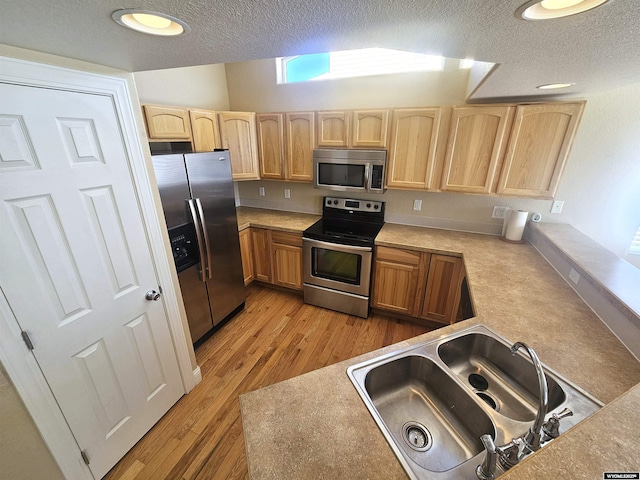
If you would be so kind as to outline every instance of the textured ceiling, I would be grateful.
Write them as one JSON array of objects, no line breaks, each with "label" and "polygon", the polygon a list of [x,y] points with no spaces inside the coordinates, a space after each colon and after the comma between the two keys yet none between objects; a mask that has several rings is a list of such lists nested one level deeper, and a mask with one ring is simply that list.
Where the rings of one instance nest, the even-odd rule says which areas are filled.
[{"label": "textured ceiling", "polygon": [[[0,43],[87,61],[131,71],[138,71],[207,64],[233,62],[315,52],[371,47],[385,47],[462,58],[467,57],[498,64],[497,68],[473,94],[473,100],[534,96],[542,93],[534,86],[555,82],[577,82],[570,92],[574,96],[640,82],[640,0],[613,0],[592,11],[571,17],[540,22],[528,22],[515,17],[514,12],[525,0],[251,0],[137,0],[129,4],[116,0],[9,0],[3,2],[0,18]],[[150,36],[127,30],[111,20],[111,13],[117,9],[133,7],[163,12],[185,20],[193,28],[189,34],[171,38]]]}]

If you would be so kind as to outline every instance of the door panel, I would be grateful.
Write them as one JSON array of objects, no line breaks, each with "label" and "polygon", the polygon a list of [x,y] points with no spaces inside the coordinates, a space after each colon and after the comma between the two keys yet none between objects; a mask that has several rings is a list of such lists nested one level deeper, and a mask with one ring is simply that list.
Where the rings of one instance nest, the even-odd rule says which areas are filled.
[{"label": "door panel", "polygon": [[182,395],[183,389],[163,303],[145,301],[145,292],[158,284],[118,118],[110,96],[5,84],[0,86],[0,223],[0,285],[21,328],[28,332],[35,346],[34,355],[81,449],[85,449],[91,461],[89,468],[98,479],[103,476]]}]

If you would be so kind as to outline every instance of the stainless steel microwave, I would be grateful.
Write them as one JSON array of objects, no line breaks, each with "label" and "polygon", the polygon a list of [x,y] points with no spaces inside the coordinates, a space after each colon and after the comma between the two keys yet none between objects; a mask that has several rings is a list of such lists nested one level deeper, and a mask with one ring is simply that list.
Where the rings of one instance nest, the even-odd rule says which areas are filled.
[{"label": "stainless steel microwave", "polygon": [[318,149],[314,149],[313,154],[313,187],[318,188],[346,192],[381,193],[385,191],[384,184],[386,161],[386,150],[380,150]]}]

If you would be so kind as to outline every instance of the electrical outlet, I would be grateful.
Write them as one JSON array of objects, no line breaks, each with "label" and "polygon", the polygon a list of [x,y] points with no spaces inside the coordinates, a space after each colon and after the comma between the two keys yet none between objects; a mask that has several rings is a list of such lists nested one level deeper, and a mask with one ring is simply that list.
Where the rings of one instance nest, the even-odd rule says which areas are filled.
[{"label": "electrical outlet", "polygon": [[416,199],[415,198],[413,206],[413,210],[418,211],[422,210],[421,209],[422,204],[422,200]]},{"label": "electrical outlet", "polygon": [[265,196],[265,188],[262,186],[260,186],[259,189],[259,195],[261,196]]},{"label": "electrical outlet", "polygon": [[505,218],[506,211],[509,207],[501,206],[493,206],[492,218],[503,219]]},{"label": "electrical outlet", "polygon": [[570,280],[577,286],[580,279],[581,276],[580,275],[577,271],[572,268],[571,269],[569,275]]},{"label": "electrical outlet", "polygon": [[291,195],[291,193],[290,189],[286,188],[285,190],[284,188],[284,196],[286,199],[290,199]]},{"label": "electrical outlet", "polygon": [[556,214],[560,214],[562,211],[564,203],[564,201],[554,201],[552,204],[552,206],[550,212]]}]

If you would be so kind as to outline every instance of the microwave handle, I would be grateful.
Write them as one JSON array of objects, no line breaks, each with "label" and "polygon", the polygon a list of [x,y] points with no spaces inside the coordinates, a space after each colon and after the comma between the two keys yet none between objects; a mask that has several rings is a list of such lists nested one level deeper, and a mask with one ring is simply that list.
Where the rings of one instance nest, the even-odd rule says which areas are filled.
[{"label": "microwave handle", "polygon": [[370,186],[369,187],[370,179],[370,170],[371,166],[370,163],[366,163],[365,166],[365,176],[364,181],[365,179],[364,186],[365,190],[368,191]]}]

